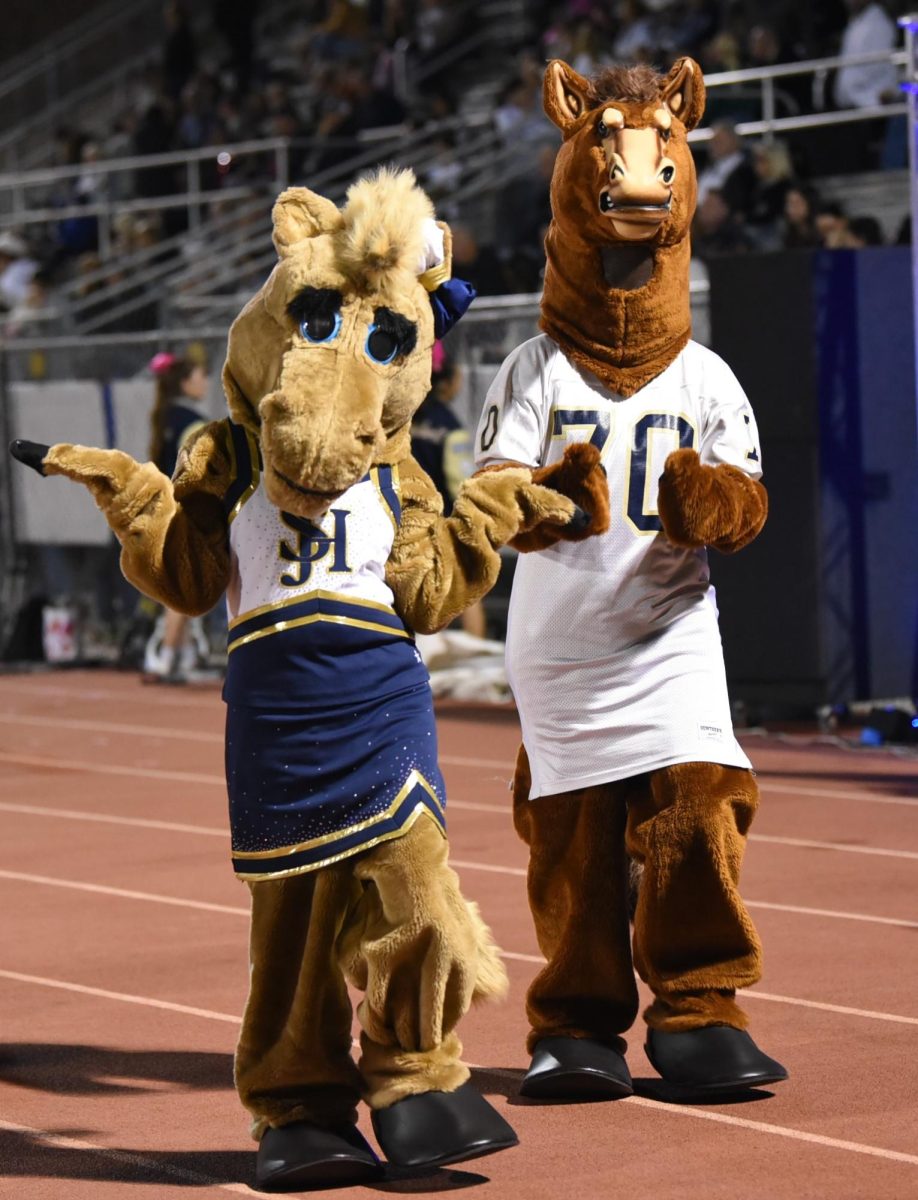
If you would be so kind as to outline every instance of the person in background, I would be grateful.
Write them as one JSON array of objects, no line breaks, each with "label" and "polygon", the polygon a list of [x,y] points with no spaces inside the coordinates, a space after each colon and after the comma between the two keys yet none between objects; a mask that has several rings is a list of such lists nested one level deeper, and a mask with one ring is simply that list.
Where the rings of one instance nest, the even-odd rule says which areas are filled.
[{"label": "person in background", "polygon": [[815,212],[818,199],[812,191],[803,185],[794,183],[786,191],[781,229],[781,248],[788,249],[819,247],[822,243],[815,222]]},{"label": "person in background", "polygon": [[727,120],[718,120],[712,126],[712,136],[708,144],[709,163],[698,175],[697,201],[700,208],[710,190],[720,191],[728,208],[734,213],[745,214],[750,207],[757,185],[756,174],[733,123]]},{"label": "person in background", "polygon": [[17,235],[5,230],[0,236],[0,311],[9,311],[25,301],[29,293],[31,281],[39,267],[37,261],[30,257],[25,243]]},{"label": "person in background", "polygon": [[[448,359],[441,341],[436,341],[433,348],[431,390],[414,417],[412,425],[412,456],[429,476],[443,499],[444,515],[449,516],[462,482],[473,472],[473,455],[470,434],[450,407],[461,387],[461,371],[457,363]],[[483,605],[479,602],[462,614],[461,623],[466,632],[482,638],[486,636],[486,621]]]},{"label": "person in background", "polygon": [[[188,356],[178,357],[168,352],[159,352],[149,364],[156,381],[156,397],[151,416],[151,436],[149,457],[164,474],[173,476],[181,448],[195,432],[206,424],[208,419],[200,407],[206,399],[210,384],[208,375],[200,360]],[[197,623],[182,613],[165,610],[147,644],[144,660],[144,673],[152,678],[180,682],[197,657],[203,636]]]},{"label": "person in background", "polygon": [[[882,5],[871,0],[845,0],[851,17],[844,31],[839,54],[843,57],[895,51],[898,40],[896,26]],[[896,68],[890,61],[841,67],[836,76],[834,94],[838,108],[864,108],[886,103],[898,97]]]}]

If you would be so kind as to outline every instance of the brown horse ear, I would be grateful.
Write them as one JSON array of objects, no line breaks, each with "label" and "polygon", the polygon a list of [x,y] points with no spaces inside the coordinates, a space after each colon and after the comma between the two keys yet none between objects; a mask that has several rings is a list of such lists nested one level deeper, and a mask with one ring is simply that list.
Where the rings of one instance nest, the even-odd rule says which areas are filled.
[{"label": "brown horse ear", "polygon": [[295,244],[305,239],[338,229],[342,223],[342,215],[332,201],[305,188],[288,188],[278,197],[272,212],[274,245],[280,257],[288,255]]},{"label": "brown horse ear", "polygon": [[671,112],[681,121],[687,130],[695,128],[703,115],[705,104],[705,88],[703,74],[698,63],[688,57],[683,57],[674,64],[667,76],[662,89],[662,98]]},{"label": "brown horse ear", "polygon": [[549,63],[544,76],[543,87],[543,104],[546,114],[563,132],[590,108],[589,98],[591,90],[588,81],[561,60],[555,59]]}]

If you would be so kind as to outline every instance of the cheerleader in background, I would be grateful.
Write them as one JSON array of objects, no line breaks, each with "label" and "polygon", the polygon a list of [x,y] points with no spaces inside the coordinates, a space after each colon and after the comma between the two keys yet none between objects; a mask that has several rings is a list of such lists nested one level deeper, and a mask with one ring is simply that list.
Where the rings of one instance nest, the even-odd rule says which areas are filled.
[{"label": "cheerleader in background", "polygon": [[[151,435],[149,457],[162,472],[171,477],[175,469],[179,451],[188,439],[210,419],[202,409],[210,388],[209,375],[200,360],[189,356],[179,357],[168,352],[160,352],[149,362],[156,381],[156,397],[151,416]],[[165,608],[159,618],[145,648],[143,669],[146,677],[153,681],[181,682],[207,653],[208,645],[200,620]]]}]

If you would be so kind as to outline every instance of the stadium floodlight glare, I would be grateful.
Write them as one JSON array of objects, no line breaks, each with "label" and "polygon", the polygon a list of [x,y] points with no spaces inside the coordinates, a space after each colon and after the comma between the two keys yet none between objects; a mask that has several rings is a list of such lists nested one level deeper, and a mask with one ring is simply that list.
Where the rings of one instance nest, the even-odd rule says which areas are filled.
[{"label": "stadium floodlight glare", "polygon": [[232,154],[225,150],[218,153],[217,158],[218,166],[225,167],[229,166],[232,161]]}]

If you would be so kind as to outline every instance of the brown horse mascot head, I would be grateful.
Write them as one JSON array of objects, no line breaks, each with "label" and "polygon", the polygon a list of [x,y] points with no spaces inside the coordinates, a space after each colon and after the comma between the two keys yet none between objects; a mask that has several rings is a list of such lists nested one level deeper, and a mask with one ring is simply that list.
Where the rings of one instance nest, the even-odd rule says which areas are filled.
[{"label": "brown horse mascot head", "polygon": [[689,279],[689,232],[696,201],[696,176],[686,135],[702,117],[705,93],[701,70],[693,60],[683,57],[665,76],[646,66],[608,68],[588,81],[558,59],[546,69],[543,95],[545,111],[564,134],[551,181],[552,221],[546,241],[547,262],[541,325],[577,364],[592,372],[611,389],[627,397],[649,382],[674,359],[690,337]]},{"label": "brown horse mascot head", "polygon": [[[343,209],[306,188],[290,188],[279,197],[273,212],[275,246],[280,259],[266,283],[245,307],[231,328],[223,380],[232,419],[255,432],[260,442],[268,498],[285,511],[308,518],[317,517],[376,463],[397,463],[410,453],[410,418],[429,390],[434,321],[428,294],[419,277],[425,266],[425,230],[433,221],[432,205],[409,172],[384,170],[351,186]],[[446,226],[440,226],[445,242],[444,278],[449,275],[449,238]]]}]

